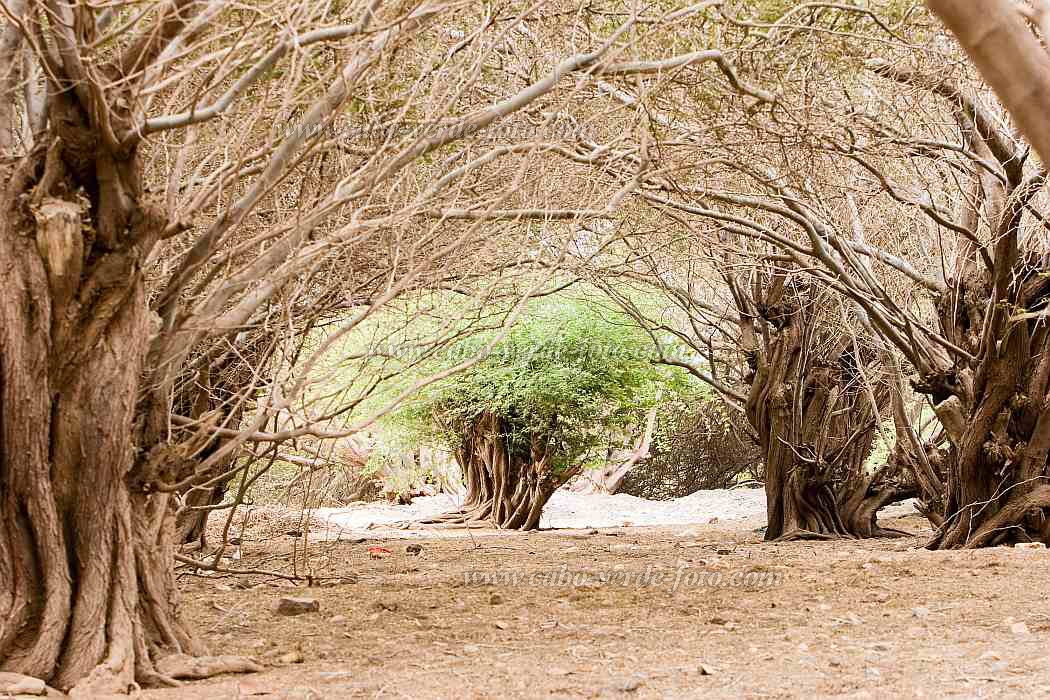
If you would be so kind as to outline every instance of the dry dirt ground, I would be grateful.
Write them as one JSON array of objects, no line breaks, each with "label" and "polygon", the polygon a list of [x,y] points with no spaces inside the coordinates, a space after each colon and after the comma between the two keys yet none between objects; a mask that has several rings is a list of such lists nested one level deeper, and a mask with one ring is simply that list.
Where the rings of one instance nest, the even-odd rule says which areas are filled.
[{"label": "dry dirt ground", "polygon": [[[412,540],[346,541],[311,545],[310,556],[319,583],[307,588],[257,577],[181,576],[186,612],[216,653],[251,655],[267,667],[264,673],[192,683],[181,688],[143,691],[142,697],[157,700],[249,698],[642,698],[837,697],[852,698],[1030,697],[1050,694],[1050,614],[1047,608],[1049,551],[1002,549],[941,553],[920,548],[928,529],[920,518],[911,515],[888,523],[917,534],[912,539],[764,544],[754,522],[685,527],[643,527],[590,531],[550,531]],[[247,538],[239,566],[272,568],[290,563],[293,540],[285,536],[260,542]],[[283,618],[272,610],[282,595],[317,598],[321,612]],[[368,547],[379,545],[393,553],[376,561],[369,558]],[[405,547],[419,544],[423,551],[411,556]],[[495,571],[504,580],[481,582]]]}]

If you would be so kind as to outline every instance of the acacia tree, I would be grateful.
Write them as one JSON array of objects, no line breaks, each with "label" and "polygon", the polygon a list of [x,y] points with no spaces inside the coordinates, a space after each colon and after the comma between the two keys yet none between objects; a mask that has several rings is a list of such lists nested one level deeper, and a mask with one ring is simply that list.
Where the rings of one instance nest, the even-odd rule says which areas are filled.
[{"label": "acacia tree", "polygon": [[[557,489],[589,465],[603,462],[610,435],[646,420],[662,389],[671,390],[683,380],[671,370],[653,365],[647,337],[629,325],[629,320],[612,310],[563,296],[547,304],[534,304],[491,355],[473,367],[423,391],[398,418],[416,433],[451,449],[462,470],[467,490],[462,509],[429,522],[450,525],[488,525],[506,529],[530,530],[539,527],[543,507]],[[470,344],[486,341],[478,336],[458,350],[467,355],[476,354]]]},{"label": "acacia tree", "polygon": [[[563,139],[535,139],[536,127],[555,124],[579,83],[712,64],[735,76],[720,51],[661,54],[651,61],[622,57],[631,35],[667,21],[630,13],[606,34],[594,35],[575,17],[553,12],[550,26],[577,30],[579,53],[557,55],[540,67],[511,60],[519,40],[544,41],[536,8],[499,18],[467,4],[263,2],[247,6],[209,0],[106,3],[8,0],[0,46],[0,148],[4,148],[0,255],[5,271],[0,280],[0,668],[36,676],[87,697],[253,665],[234,659],[200,660],[206,650],[179,618],[171,566],[175,493],[220,482],[219,470],[248,443],[269,447],[296,437],[340,437],[369,425],[373,414],[330,429],[331,420],[358,407],[362,394],[311,414],[302,406],[312,372],[341,337],[409,290],[443,287],[473,295],[492,271],[551,264],[557,250],[554,222],[608,215],[638,180],[560,190],[547,186],[537,152],[569,167],[591,163],[605,145],[566,149]],[[230,353],[245,358],[256,330],[272,342],[275,351],[214,396],[214,408],[191,399]],[[307,319],[339,317],[332,333],[290,371]],[[517,116],[528,130],[483,136],[486,129]],[[495,85],[487,80],[486,63],[498,54],[502,73]],[[531,247],[504,245],[501,235],[523,232]]]},{"label": "acacia tree", "polygon": [[[739,240],[756,241],[777,265],[795,268],[815,283],[840,295],[882,354],[892,349],[905,359],[915,391],[926,396],[938,419],[947,447],[920,443],[914,426],[899,424],[893,459],[911,468],[923,493],[945,504],[931,548],[971,547],[1036,539],[1047,541],[1048,472],[1045,407],[1046,388],[1046,225],[1043,166],[1030,160],[1027,147],[1008,129],[1002,111],[959,62],[945,63],[952,46],[928,23],[914,36],[927,44],[885,42],[875,57],[863,42],[842,49],[850,70],[840,71],[809,63],[804,90],[785,85],[774,118],[751,121],[746,130],[753,141],[778,144],[776,149],[755,148],[735,134],[720,135],[705,144],[705,158],[686,181],[655,182],[643,196],[705,232],[714,250],[742,250]],[[971,19],[962,42],[977,41],[984,53],[1004,43],[1002,3],[930,3],[940,8],[951,5]],[[1001,69],[988,75],[994,87],[1002,80],[1019,89],[1020,83]],[[819,22],[794,32],[794,38],[825,32]],[[855,74],[866,68],[876,78],[859,85]],[[897,374],[897,361],[889,358],[885,365]],[[990,13],[977,23],[980,5]]]}]

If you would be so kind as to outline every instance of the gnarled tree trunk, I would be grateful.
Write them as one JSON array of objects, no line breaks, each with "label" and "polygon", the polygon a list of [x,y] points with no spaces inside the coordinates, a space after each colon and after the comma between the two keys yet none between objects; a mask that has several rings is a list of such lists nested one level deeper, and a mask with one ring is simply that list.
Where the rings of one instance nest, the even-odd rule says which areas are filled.
[{"label": "gnarled tree trunk", "polygon": [[534,436],[529,450],[514,449],[508,438],[508,426],[495,414],[485,413],[472,425],[456,455],[465,478],[467,490],[462,509],[427,522],[454,525],[492,526],[503,529],[533,530],[538,528],[543,507],[557,489],[580,470],[556,470],[542,436]]},{"label": "gnarled tree trunk", "polygon": [[[878,526],[876,512],[888,504],[917,494],[913,488],[899,484],[901,475],[891,463],[871,474],[865,473],[865,461],[871,452],[881,410],[889,406],[889,393],[884,385],[871,386],[861,366],[876,357],[857,357],[865,350],[840,329],[833,333],[822,331],[818,317],[820,300],[811,298],[813,288],[779,273],[763,281],[756,277],[748,294],[733,280],[732,289],[741,313],[744,345],[753,371],[745,408],[748,419],[757,434],[765,464],[768,523],[765,536],[769,541],[778,539],[893,536],[903,533]],[[754,319],[764,325],[757,334]]]},{"label": "gnarled tree trunk", "polygon": [[[177,591],[172,571],[173,513],[170,495],[150,488],[184,458],[150,427],[159,422],[136,420],[149,386],[148,348],[154,324],[144,291],[141,264],[166,224],[145,199],[135,152],[116,153],[103,146],[72,98],[54,97],[51,118],[56,132],[23,159],[5,165],[0,200],[0,425],[0,669],[36,676],[89,698],[125,691],[137,682],[162,682],[178,676],[201,674],[206,666],[186,667],[183,657],[205,652],[177,615]],[[220,664],[221,668],[246,670],[253,665]]]},{"label": "gnarled tree trunk", "polygon": [[971,343],[966,344],[974,350],[976,361],[947,376],[925,377],[921,386],[933,396],[937,414],[951,442],[947,487],[946,522],[929,546],[933,548],[975,547],[1037,540],[1050,543],[1050,407],[1046,404],[1050,382],[1050,328],[1042,311],[1025,314],[1024,309],[1043,308],[1050,299],[1046,261],[1028,260],[1006,265],[1018,253],[1000,250],[996,256],[1006,270],[983,298],[976,287],[959,302],[960,312],[942,318],[942,323],[961,334],[963,325],[974,319],[980,321]]}]

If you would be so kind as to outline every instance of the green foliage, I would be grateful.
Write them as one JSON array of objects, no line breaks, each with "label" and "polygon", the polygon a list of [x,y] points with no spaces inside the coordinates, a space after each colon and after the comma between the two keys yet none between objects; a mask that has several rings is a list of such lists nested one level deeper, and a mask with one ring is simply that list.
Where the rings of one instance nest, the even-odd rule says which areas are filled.
[{"label": "green foliage", "polygon": [[[525,315],[485,358],[466,371],[429,386],[396,417],[417,432],[421,438],[454,447],[464,434],[485,415],[496,415],[504,427],[508,449],[526,456],[535,444],[547,450],[557,471],[571,469],[596,457],[611,435],[642,423],[649,408],[668,395],[684,391],[693,381],[682,371],[653,363],[652,340],[621,313],[596,302],[561,298],[532,304]],[[495,338],[492,332],[465,338],[440,360],[446,367],[478,353]],[[423,369],[432,373],[439,366],[429,366]]]}]

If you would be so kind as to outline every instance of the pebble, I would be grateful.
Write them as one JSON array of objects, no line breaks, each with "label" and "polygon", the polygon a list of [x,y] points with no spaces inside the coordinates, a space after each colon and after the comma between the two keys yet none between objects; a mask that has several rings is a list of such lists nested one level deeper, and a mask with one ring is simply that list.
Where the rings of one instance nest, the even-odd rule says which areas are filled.
[{"label": "pebble", "polygon": [[279,615],[293,616],[308,613],[319,612],[320,608],[319,602],[315,599],[307,598],[281,597],[276,604],[275,610]]}]

